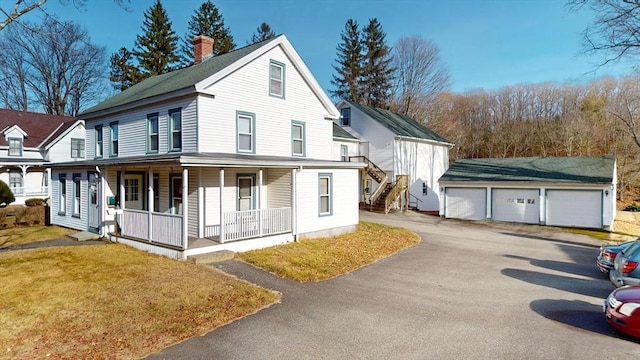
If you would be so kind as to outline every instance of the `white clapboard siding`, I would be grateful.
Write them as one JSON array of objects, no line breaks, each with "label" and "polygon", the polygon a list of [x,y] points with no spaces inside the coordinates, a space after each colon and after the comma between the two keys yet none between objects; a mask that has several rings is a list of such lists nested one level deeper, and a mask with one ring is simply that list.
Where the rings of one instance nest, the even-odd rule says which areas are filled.
[{"label": "white clapboard siding", "polygon": [[292,192],[292,169],[268,169],[265,184],[266,190],[268,194],[266,208],[275,208],[290,207],[292,202],[291,200]]},{"label": "white clapboard siding", "polygon": [[[276,47],[212,86],[206,90],[216,94],[215,98],[204,96],[198,97],[198,109],[200,117],[198,134],[201,152],[215,152],[236,153],[236,112],[240,111],[255,114],[256,126],[255,132],[256,142],[255,153],[260,155],[291,156],[291,121],[297,121],[305,123],[305,147],[306,157],[318,159],[331,159],[331,153],[326,150],[331,149],[332,137],[332,122],[323,118],[328,113],[280,47]],[[270,59],[285,64],[285,98],[269,96],[269,69]]]},{"label": "white clapboard siding", "polygon": [[188,211],[186,212],[188,215],[188,235],[194,237],[198,237],[199,215],[198,191],[199,183],[198,174],[198,170],[194,168],[190,168],[188,172],[189,179],[188,184]]},{"label": "white clapboard siding", "polygon": [[[83,161],[88,159],[86,152],[87,145],[86,138],[86,132],[85,127],[81,124],[77,125],[77,126],[49,148],[48,153],[50,161],[55,162]],[[85,156],[82,158],[71,158],[71,139],[81,139],[85,140]]]}]

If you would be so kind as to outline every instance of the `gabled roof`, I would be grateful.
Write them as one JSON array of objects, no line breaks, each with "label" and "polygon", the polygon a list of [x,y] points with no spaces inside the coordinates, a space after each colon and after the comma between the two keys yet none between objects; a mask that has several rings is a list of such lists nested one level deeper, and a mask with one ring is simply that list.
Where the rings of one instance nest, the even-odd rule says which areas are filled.
[{"label": "gabled roof", "polygon": [[611,156],[602,156],[600,157],[540,157],[504,158],[462,159],[453,163],[438,181],[442,182],[542,182],[565,183],[610,184],[614,181],[615,165],[615,158]]},{"label": "gabled roof", "polygon": [[184,95],[198,92],[207,93],[207,88],[226,76],[274,48],[280,45],[296,67],[298,71],[305,79],[315,94],[324,105],[328,112],[327,117],[337,118],[339,113],[287,39],[283,34],[271,39],[237,49],[228,53],[209,58],[199,64],[151,77],[82,112],[80,116],[86,118],[114,111],[118,111],[143,101]]},{"label": "gabled roof", "polygon": [[352,135],[337,124],[333,121],[333,137],[336,138],[356,139],[358,139],[356,137]]},{"label": "gabled roof", "polygon": [[[0,128],[5,129],[15,126],[17,126],[27,134],[23,142],[23,146],[32,148],[46,146],[45,141],[56,139],[50,135],[60,131],[64,132],[67,129],[73,126],[76,122],[76,118],[68,116],[63,116],[11,110],[7,109],[0,109]],[[0,146],[6,146],[8,145],[4,136],[0,136]]]},{"label": "gabled roof", "polygon": [[453,144],[438,134],[429,129],[424,125],[413,119],[405,115],[398,114],[384,109],[376,108],[361,104],[354,103],[346,100],[343,102],[357,109],[376,121],[396,135],[404,137],[410,137],[419,139],[430,140],[447,144]]}]

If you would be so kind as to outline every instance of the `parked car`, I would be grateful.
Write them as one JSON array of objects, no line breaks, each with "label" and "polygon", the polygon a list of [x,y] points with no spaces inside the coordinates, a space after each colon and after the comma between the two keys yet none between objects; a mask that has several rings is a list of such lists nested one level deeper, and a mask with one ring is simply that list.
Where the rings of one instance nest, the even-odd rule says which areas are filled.
[{"label": "parked car", "polygon": [[640,284],[640,259],[640,241],[636,241],[623,250],[615,257],[614,264],[614,268],[610,270],[609,275],[611,281],[617,288],[626,285],[633,285]]},{"label": "parked car", "polygon": [[596,263],[601,272],[608,274],[610,270],[614,267],[614,261],[616,257],[621,251],[625,249],[637,240],[633,240],[618,244],[604,244],[600,246],[599,252]]},{"label": "parked car", "polygon": [[604,303],[604,310],[606,321],[617,330],[633,337],[640,338],[640,305],[640,285],[633,285],[631,286],[625,286],[614,290],[607,298]]}]

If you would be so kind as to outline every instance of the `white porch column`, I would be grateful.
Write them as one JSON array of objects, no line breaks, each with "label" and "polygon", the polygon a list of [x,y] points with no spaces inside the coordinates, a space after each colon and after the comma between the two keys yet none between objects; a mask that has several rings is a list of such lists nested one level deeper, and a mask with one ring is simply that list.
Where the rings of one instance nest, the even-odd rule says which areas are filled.
[{"label": "white porch column", "polygon": [[220,243],[225,243],[224,208],[224,194],[223,196],[224,190],[224,168],[220,168],[219,175],[219,192],[220,220],[220,233],[219,237]]},{"label": "white porch column", "polygon": [[147,184],[148,202],[148,236],[150,240],[154,240],[152,235],[153,223],[152,225],[153,218],[152,214],[154,207],[154,195],[155,197],[153,186],[153,169],[149,168],[147,175],[148,180]]},{"label": "white porch column", "polygon": [[258,177],[258,184],[257,205],[258,225],[259,233],[259,237],[263,237],[262,216],[262,197],[263,175],[263,170],[259,168]]},{"label": "white porch column", "polygon": [[46,179],[47,195],[49,200],[49,204],[51,204],[52,192],[52,169],[50,168],[46,168],[44,177],[45,176],[47,180]]},{"label": "white porch column", "polygon": [[21,165],[20,168],[22,175],[22,196],[25,197],[26,197],[26,187],[25,185],[26,181],[26,177],[27,169],[31,166],[25,165]]},{"label": "white porch column", "polygon": [[188,175],[188,170],[185,166],[183,169],[182,180],[183,178],[182,185],[182,194],[183,212],[182,217],[183,215],[183,249],[187,250],[188,246],[188,215],[189,211],[188,196],[188,184],[189,180]]},{"label": "white porch column", "polygon": [[119,204],[121,209],[125,209],[125,175],[124,170],[121,169],[120,174],[120,179],[119,198]]},{"label": "white porch column", "polygon": [[204,235],[204,224],[205,214],[206,208],[204,200],[204,190],[202,184],[202,168],[198,168],[198,205],[197,203],[198,209],[198,237],[203,239]]},{"label": "white porch column", "polygon": [[294,241],[298,241],[297,217],[297,177],[298,169],[293,169],[291,173],[292,179],[291,197],[292,201],[291,207],[292,209],[291,214],[292,230],[294,237]]}]

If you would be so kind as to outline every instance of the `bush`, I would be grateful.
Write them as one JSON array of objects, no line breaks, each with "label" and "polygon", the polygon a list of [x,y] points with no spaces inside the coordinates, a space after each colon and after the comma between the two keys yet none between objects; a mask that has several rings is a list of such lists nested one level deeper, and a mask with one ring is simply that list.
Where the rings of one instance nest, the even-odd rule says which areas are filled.
[{"label": "bush", "polygon": [[26,207],[19,209],[15,210],[14,221],[14,226],[26,226],[44,224],[44,217],[45,213],[44,210],[44,206],[35,206],[31,207]]},{"label": "bush", "polygon": [[6,206],[15,201],[15,199],[14,195],[9,187],[4,181],[0,180],[0,205]]},{"label": "bush", "polygon": [[25,199],[25,204],[27,207],[40,206],[44,206],[46,203],[46,199],[38,198],[31,198],[26,200]]},{"label": "bush", "polygon": [[640,204],[639,204],[635,202],[630,205],[627,206],[622,210],[627,211],[636,212],[640,212]]}]

